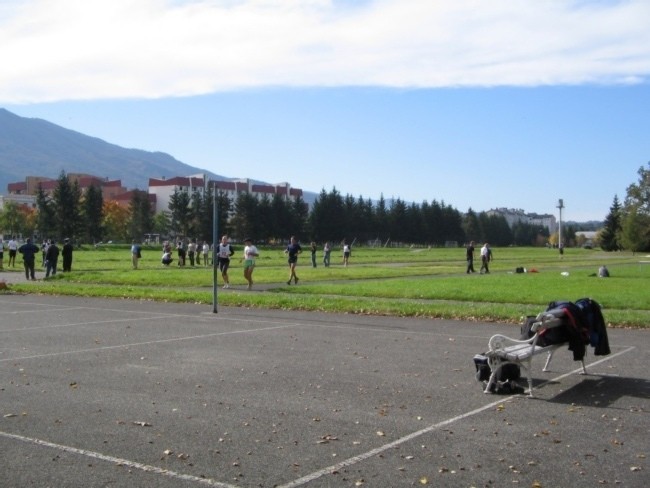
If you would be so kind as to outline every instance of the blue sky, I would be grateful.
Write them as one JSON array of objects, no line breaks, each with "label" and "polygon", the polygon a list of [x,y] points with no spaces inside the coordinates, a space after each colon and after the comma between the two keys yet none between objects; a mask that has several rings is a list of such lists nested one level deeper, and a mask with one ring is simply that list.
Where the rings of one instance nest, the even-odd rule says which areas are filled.
[{"label": "blue sky", "polygon": [[317,192],[332,189],[358,197],[444,202],[462,211],[505,207],[554,214],[559,197],[565,201],[564,220],[604,220],[615,195],[623,200],[627,186],[638,181],[637,172],[650,158],[650,3],[644,0],[615,1],[419,0],[268,0],[140,1],[9,0],[0,5],[0,61],[4,67],[0,76],[0,106],[22,116],[40,118],[122,146],[169,153],[181,161],[229,177],[249,177]]}]

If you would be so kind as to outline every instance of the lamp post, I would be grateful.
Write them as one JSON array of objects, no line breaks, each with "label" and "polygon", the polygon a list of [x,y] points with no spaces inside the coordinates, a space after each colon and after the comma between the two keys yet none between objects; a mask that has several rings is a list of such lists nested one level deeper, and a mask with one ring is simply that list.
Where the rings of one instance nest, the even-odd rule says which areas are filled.
[{"label": "lamp post", "polygon": [[217,313],[217,301],[218,303],[217,294],[218,285],[217,280],[217,276],[218,262],[216,254],[217,250],[218,222],[218,213],[216,197],[216,181],[213,181],[213,193],[212,197],[213,209],[213,239],[212,237],[213,245],[212,257],[213,271],[213,313]]},{"label": "lamp post", "polygon": [[559,201],[557,207],[559,210],[558,236],[558,247],[560,255],[564,254],[563,253],[562,229],[562,209],[564,208],[563,199],[559,199]]}]

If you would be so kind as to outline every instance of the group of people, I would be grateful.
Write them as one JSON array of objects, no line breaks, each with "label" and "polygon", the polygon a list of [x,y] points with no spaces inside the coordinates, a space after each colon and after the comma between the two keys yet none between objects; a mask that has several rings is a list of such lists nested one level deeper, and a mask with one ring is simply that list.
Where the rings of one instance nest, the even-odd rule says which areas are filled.
[{"label": "group of people", "polygon": [[[185,266],[189,259],[190,266],[201,265],[202,258],[205,267],[211,265],[210,258],[211,245],[206,241],[201,246],[194,238],[186,245],[183,240],[179,240],[176,245],[177,257],[177,262],[178,266]],[[163,244],[161,263],[165,266],[169,266],[174,261],[173,257],[172,244],[166,240]],[[132,246],[132,254],[135,252]]]},{"label": "group of people", "polygon": [[[56,275],[58,266],[59,254],[63,259],[63,272],[71,271],[73,251],[73,247],[68,237],[64,241],[63,249],[59,249],[54,239],[50,239],[43,242],[40,248],[32,242],[32,238],[27,238],[24,244],[20,245],[16,239],[12,238],[7,242],[6,246],[8,254],[8,267],[15,267],[15,262],[17,254],[22,254],[26,280],[36,280],[35,267],[36,269],[36,257],[40,250],[42,257],[42,265],[46,270],[45,278]],[[4,242],[0,238],[0,269],[4,269],[4,258],[5,246]]]},{"label": "group of people", "polygon": [[[480,270],[480,274],[489,273],[489,264],[493,259],[493,254],[488,242],[485,242],[483,246],[480,250],[481,265]],[[474,264],[475,242],[471,241],[466,248],[467,269],[466,274],[475,273]]]}]

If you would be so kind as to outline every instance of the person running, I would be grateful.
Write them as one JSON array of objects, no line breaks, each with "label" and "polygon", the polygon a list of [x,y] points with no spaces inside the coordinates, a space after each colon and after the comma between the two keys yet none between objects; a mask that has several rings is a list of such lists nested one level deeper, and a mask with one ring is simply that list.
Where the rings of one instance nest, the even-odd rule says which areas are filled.
[{"label": "person running", "polygon": [[299,253],[302,253],[302,249],[300,245],[294,236],[290,237],[290,242],[284,252],[288,255],[288,262],[290,269],[290,275],[287,284],[290,285],[293,278],[295,285],[299,280],[296,274],[296,267]]},{"label": "person running", "polygon": [[243,261],[244,259],[244,277],[248,283],[248,290],[252,289],[253,282],[252,277],[255,265],[255,258],[259,256],[259,253],[257,249],[252,243],[252,238],[247,238],[243,240],[245,244]]},{"label": "person running", "polygon": [[219,244],[217,249],[217,253],[219,269],[221,273],[224,283],[223,288],[229,288],[229,280],[228,271],[230,263],[230,258],[234,253],[234,249],[228,241],[228,235],[223,235],[221,241]]}]

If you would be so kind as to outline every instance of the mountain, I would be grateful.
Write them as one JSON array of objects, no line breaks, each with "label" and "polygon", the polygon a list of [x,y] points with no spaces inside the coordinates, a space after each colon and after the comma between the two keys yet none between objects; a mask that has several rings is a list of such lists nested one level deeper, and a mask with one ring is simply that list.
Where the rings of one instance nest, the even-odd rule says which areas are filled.
[{"label": "mountain", "polygon": [[24,181],[26,176],[43,176],[56,179],[62,170],[68,173],[84,173],[115,180],[120,179],[124,187],[147,189],[149,177],[160,178],[205,173],[214,178],[227,179],[199,168],[193,167],[179,161],[170,155],[162,152],[151,152],[135,149],[128,149],[56,125],[41,119],[24,118],[0,108],[0,193],[5,195],[8,183]]}]

